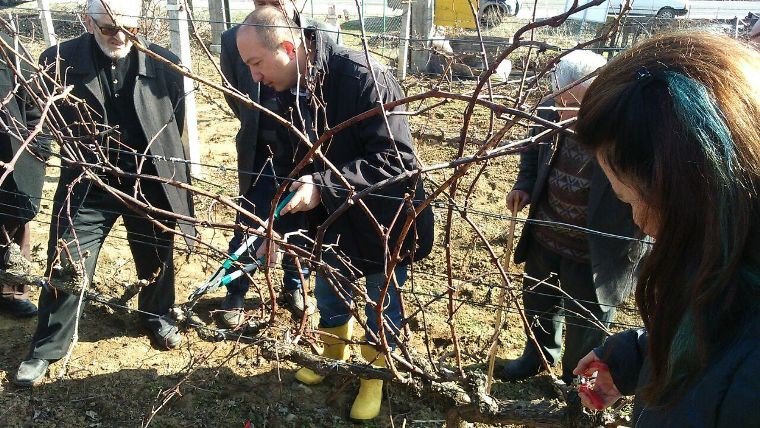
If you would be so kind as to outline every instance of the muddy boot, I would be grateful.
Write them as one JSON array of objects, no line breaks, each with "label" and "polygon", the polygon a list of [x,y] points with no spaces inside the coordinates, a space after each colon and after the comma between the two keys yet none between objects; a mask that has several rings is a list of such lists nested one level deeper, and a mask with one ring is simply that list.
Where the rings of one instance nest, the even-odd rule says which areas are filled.
[{"label": "muddy boot", "polygon": [[244,301],[244,294],[228,292],[220,306],[220,318],[224,327],[229,328],[236,328],[242,324],[245,320]]},{"label": "muddy boot", "polygon": [[19,367],[15,377],[13,380],[15,384],[24,387],[31,387],[38,386],[43,381],[49,365],[49,361],[44,359],[31,358],[22,362]]},{"label": "muddy boot", "polygon": [[[379,415],[382,401],[383,381],[379,379],[360,379],[360,387],[351,409],[350,418],[356,421],[365,421],[373,419]],[[365,345],[361,346],[362,355],[373,367],[386,368],[386,363],[385,356],[378,353],[373,346]]]},{"label": "muddy boot", "polygon": [[[320,336],[324,343],[324,348],[321,354],[322,357],[343,361],[348,360],[350,353],[350,349],[346,342],[352,339],[353,327],[353,321],[349,319],[349,322],[343,325],[331,328],[319,328],[319,331],[329,334]],[[324,376],[318,374],[308,368],[304,367],[298,370],[295,376],[298,381],[307,385],[313,385],[322,382]]]},{"label": "muddy boot", "polygon": [[313,308],[305,300],[301,289],[295,289],[297,290],[283,291],[280,296],[278,303],[292,314],[293,317],[300,319],[306,312],[306,315],[312,315],[314,312]]}]

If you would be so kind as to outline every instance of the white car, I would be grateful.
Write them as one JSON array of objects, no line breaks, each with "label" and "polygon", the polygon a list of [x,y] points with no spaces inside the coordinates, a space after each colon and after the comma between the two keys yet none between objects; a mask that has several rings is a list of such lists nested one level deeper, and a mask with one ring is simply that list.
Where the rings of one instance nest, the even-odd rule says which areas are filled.
[{"label": "white car", "polygon": [[33,0],[0,0],[0,6],[14,6],[23,3],[28,2]]},{"label": "white car", "polygon": [[[690,6],[688,0],[630,0],[631,5],[631,9],[629,13],[632,16],[654,16],[663,19],[673,19],[677,16],[682,16],[688,14]],[[609,0],[609,14],[616,14],[620,12],[625,0]]]}]

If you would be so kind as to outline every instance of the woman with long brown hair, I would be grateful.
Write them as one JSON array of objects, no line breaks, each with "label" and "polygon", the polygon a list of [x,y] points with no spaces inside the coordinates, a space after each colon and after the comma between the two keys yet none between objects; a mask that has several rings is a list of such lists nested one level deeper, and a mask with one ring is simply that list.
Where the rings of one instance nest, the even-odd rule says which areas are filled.
[{"label": "woman with long brown hair", "polygon": [[592,149],[619,198],[632,206],[636,223],[655,241],[641,270],[636,290],[636,299],[646,330],[620,332],[581,360],[573,373],[597,378],[590,389],[581,390],[581,399],[587,407],[603,408],[624,395],[636,394],[633,423],[637,426],[760,426],[760,190],[760,53],[724,35],[691,33],[662,35],[648,40],[619,55],[604,68],[588,90],[581,105],[576,130],[580,141]]}]

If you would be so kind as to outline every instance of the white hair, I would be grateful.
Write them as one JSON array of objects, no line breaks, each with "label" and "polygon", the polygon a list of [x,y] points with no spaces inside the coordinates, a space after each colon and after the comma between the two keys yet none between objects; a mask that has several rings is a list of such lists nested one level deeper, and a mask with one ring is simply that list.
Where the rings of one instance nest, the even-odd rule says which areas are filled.
[{"label": "white hair", "polygon": [[[552,86],[553,91],[557,91],[568,86],[574,82],[592,73],[606,64],[606,60],[601,54],[586,50],[575,50],[562,57],[556,66],[553,73]],[[584,81],[583,85],[589,85],[593,78]]]},{"label": "white hair", "polygon": [[139,0],[87,0],[86,14],[96,19],[108,16],[104,3],[108,5],[110,9],[113,13],[117,24],[129,27],[134,27],[138,26],[139,20],[142,13],[142,2]]}]

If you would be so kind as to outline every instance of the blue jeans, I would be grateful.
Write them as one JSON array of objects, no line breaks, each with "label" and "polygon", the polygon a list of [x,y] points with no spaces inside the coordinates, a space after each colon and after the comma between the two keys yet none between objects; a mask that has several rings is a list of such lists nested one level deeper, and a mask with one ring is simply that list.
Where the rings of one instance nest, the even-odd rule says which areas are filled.
[{"label": "blue jeans", "polygon": [[[262,219],[268,218],[272,204],[279,182],[275,181],[273,170],[270,162],[263,165],[259,165],[253,170],[260,175],[255,176],[250,187],[243,196],[240,206]],[[283,276],[283,290],[289,292],[301,289],[301,273],[306,280],[309,275],[309,269],[304,265],[299,273],[294,257],[284,256],[282,260]],[[306,218],[303,212],[291,214],[286,214],[276,220],[273,229],[279,233],[283,234],[306,228]],[[250,284],[248,279],[245,275],[227,285],[228,293],[244,295],[247,291]],[[240,258],[239,262],[243,264],[251,263],[255,257],[256,248],[264,242],[258,239]],[[234,235],[229,244],[229,253],[235,251],[245,240],[247,236],[239,230],[235,230]],[[238,213],[237,222],[248,227],[259,228],[259,224]],[[290,242],[297,245],[303,240],[298,237],[293,237]]]},{"label": "blue jeans", "polygon": [[[348,323],[351,317],[348,305],[353,301],[353,289],[347,286],[339,287],[340,295],[319,272],[316,277],[314,291],[320,316],[320,327],[327,328],[336,327]],[[402,316],[400,291],[407,279],[409,269],[405,266],[399,266],[393,271],[397,282],[391,281],[384,299],[382,303],[385,332],[388,344],[391,348],[395,348],[396,341],[395,337],[400,333],[404,321]],[[365,276],[367,293],[371,301],[378,303],[385,284],[385,273],[377,273]],[[365,307],[365,315],[367,319],[367,327],[379,337],[379,324],[375,305],[367,303]],[[349,278],[348,269],[332,255],[326,253],[322,259],[332,267],[339,270],[341,274]]]}]

